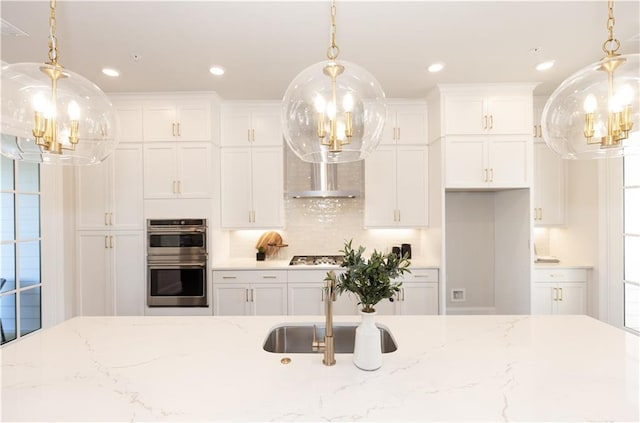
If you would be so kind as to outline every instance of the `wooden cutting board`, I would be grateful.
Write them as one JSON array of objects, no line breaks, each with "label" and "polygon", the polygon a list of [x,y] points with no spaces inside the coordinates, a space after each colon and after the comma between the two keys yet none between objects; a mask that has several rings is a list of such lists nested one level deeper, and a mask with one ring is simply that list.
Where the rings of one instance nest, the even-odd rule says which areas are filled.
[{"label": "wooden cutting board", "polygon": [[287,244],[284,244],[282,238],[280,234],[274,231],[269,231],[261,235],[256,244],[256,249],[263,248],[267,256],[272,256],[276,254],[280,248],[288,246]]}]

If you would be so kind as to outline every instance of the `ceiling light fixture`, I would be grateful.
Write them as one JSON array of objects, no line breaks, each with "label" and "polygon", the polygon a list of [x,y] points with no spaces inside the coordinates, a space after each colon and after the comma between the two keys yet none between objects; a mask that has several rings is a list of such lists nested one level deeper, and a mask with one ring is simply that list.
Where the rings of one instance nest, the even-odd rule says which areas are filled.
[{"label": "ceiling light fixture", "polygon": [[117,77],[120,75],[119,71],[116,70],[111,68],[103,68],[102,71],[103,74],[110,77]]},{"label": "ceiling light fixture", "polygon": [[209,72],[214,75],[217,76],[221,76],[225,74],[225,70],[223,67],[219,66],[213,66],[209,68]]},{"label": "ceiling light fixture", "polygon": [[365,69],[353,63],[337,60],[340,51],[336,43],[336,0],[332,0],[330,11],[331,19],[330,44],[327,50],[327,60],[315,64],[307,68],[295,77],[284,94],[282,117],[284,135],[287,143],[294,153],[304,161],[320,163],[336,163],[358,161],[368,156],[379,145],[386,116],[386,102],[384,93],[378,81]]},{"label": "ceiling light fixture", "polygon": [[2,66],[2,96],[1,153],[15,160],[40,163],[71,165],[96,164],[105,159],[113,150],[117,142],[114,136],[116,118],[111,102],[105,94],[91,81],[62,67],[58,62],[58,45],[56,35],[56,0],[50,0],[48,63],[20,63]]},{"label": "ceiling light fixture", "polygon": [[536,70],[541,71],[545,71],[550,69],[554,66],[555,62],[555,60],[547,60],[549,61],[542,62],[536,65]]},{"label": "ceiling light fixture", "polygon": [[613,0],[608,1],[608,16],[607,23],[608,37],[601,47],[607,55],[599,61],[588,66],[572,75],[555,90],[546,103],[542,115],[543,136],[548,146],[564,158],[585,159],[611,157],[640,153],[640,135],[638,129],[640,125],[640,105],[638,96],[640,89],[640,54],[621,55],[617,52],[621,43],[613,35],[615,20],[613,12]]},{"label": "ceiling light fixture", "polygon": [[435,63],[431,65],[426,69],[430,72],[433,73],[439,72],[444,68],[444,64],[440,63]]}]

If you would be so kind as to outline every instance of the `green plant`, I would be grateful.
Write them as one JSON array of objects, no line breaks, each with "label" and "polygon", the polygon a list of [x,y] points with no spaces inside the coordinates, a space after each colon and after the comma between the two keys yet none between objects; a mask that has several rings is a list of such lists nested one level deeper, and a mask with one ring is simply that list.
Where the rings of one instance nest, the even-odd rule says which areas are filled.
[{"label": "green plant", "polygon": [[342,266],[347,270],[338,276],[333,272],[328,272],[325,280],[334,280],[336,284],[336,290],[339,295],[346,291],[354,293],[359,299],[358,305],[362,305],[362,312],[375,312],[374,306],[383,299],[388,299],[392,302],[394,296],[400,289],[402,282],[393,280],[406,272],[410,273],[409,267],[410,263],[406,255],[402,258],[393,253],[385,254],[374,250],[368,260],[364,257],[365,247],[361,246],[355,251],[352,247],[352,240],[345,242],[344,249],[339,251],[344,255]]},{"label": "green plant", "polygon": [[258,253],[265,253],[265,248],[263,246],[259,246],[257,249]]}]

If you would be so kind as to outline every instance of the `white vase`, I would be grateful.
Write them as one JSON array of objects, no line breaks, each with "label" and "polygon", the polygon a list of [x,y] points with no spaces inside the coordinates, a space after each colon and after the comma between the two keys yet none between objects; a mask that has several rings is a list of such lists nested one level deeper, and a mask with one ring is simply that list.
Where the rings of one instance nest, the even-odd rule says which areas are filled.
[{"label": "white vase", "polygon": [[367,313],[360,311],[362,318],[360,325],[356,328],[353,361],[356,366],[363,370],[376,370],[382,366],[382,360],[381,337],[379,328],[375,324],[375,319],[376,312]]}]

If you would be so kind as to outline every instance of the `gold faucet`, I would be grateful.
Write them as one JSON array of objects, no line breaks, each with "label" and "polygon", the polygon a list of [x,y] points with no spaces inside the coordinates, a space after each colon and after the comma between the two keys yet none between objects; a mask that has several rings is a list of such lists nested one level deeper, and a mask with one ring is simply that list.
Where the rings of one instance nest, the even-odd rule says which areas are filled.
[{"label": "gold faucet", "polygon": [[326,319],[325,324],[325,333],[324,342],[318,342],[316,338],[316,328],[314,324],[313,343],[313,351],[320,351],[322,348],[324,354],[322,363],[327,366],[335,365],[335,353],[333,333],[333,302],[336,301],[336,279],[334,271],[330,271],[325,279],[327,282],[326,286],[325,305],[325,315]]}]

